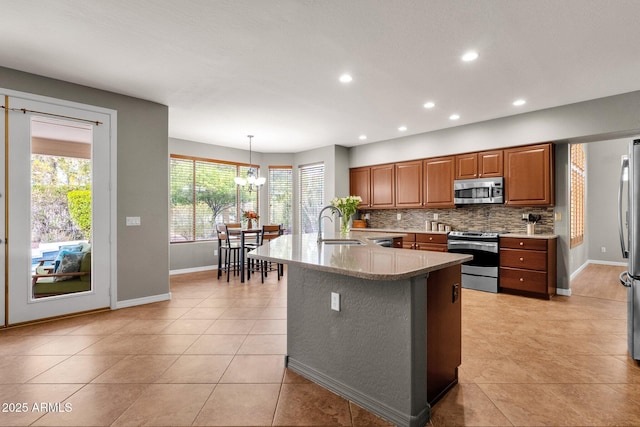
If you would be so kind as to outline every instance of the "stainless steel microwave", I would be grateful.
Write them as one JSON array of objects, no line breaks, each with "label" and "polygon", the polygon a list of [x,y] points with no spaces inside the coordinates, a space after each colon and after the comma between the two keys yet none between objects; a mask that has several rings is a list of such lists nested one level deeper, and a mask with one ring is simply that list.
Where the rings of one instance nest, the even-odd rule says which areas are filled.
[{"label": "stainless steel microwave", "polygon": [[469,204],[500,204],[504,203],[504,177],[495,177],[493,178],[486,178],[454,180],[454,202],[456,205]]}]

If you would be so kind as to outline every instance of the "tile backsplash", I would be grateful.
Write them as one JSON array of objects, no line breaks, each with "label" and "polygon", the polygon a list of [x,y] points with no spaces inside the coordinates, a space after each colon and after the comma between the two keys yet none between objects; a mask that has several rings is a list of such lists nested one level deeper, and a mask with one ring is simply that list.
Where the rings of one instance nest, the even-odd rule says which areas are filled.
[{"label": "tile backsplash", "polygon": [[[450,226],[452,230],[494,231],[499,232],[526,233],[526,221],[522,220],[522,214],[528,214],[541,215],[541,219],[536,225],[536,234],[554,234],[554,207],[513,207],[501,205],[471,205],[448,209],[400,209],[378,210],[360,210],[353,218],[361,218],[365,213],[369,213],[368,227],[373,228],[414,229],[426,230],[426,221],[433,221]],[[438,219],[434,221],[434,214],[438,214]],[[396,219],[399,213],[402,219]]]}]

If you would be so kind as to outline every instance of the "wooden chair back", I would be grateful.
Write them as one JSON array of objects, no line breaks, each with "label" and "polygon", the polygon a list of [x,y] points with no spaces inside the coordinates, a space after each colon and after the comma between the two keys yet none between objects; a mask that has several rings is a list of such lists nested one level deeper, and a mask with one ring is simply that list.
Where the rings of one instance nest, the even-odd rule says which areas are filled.
[{"label": "wooden chair back", "polygon": [[282,235],[284,231],[280,225],[263,225],[261,235],[261,242],[272,240]]}]

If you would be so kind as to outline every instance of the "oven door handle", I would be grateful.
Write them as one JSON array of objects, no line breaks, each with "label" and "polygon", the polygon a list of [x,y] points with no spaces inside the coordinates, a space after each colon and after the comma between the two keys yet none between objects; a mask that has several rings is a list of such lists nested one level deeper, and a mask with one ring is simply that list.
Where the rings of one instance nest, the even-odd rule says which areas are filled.
[{"label": "oven door handle", "polygon": [[498,252],[498,247],[497,243],[476,242],[472,241],[464,241],[448,240],[448,248],[459,249],[480,250],[480,251],[496,253]]}]

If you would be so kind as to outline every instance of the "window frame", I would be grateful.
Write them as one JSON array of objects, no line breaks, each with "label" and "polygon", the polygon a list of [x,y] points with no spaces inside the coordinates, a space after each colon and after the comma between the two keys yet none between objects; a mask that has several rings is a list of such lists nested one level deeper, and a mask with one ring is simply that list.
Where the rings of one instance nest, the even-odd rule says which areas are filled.
[{"label": "window frame", "polygon": [[288,170],[290,172],[288,192],[289,192],[289,201],[291,213],[288,219],[288,224],[283,224],[286,235],[293,232],[293,202],[294,204],[293,195],[294,190],[293,181],[293,165],[269,165],[268,170],[268,210],[269,222],[273,224],[281,223],[274,219],[272,209],[273,205],[272,194],[274,180],[272,176],[272,171]]},{"label": "window frame", "polygon": [[[312,233],[317,232],[317,222],[315,219],[324,205],[324,193],[326,169],[323,161],[314,163],[298,166],[298,215],[299,227],[300,233]],[[306,210],[303,206],[303,204],[308,198],[309,192],[305,190],[303,185],[304,171],[308,169],[316,168],[321,166],[322,170],[321,176],[322,180],[321,186],[322,194],[316,199],[320,200],[320,205],[317,213],[310,218],[310,230],[305,230],[305,224],[303,216]]]},{"label": "window frame", "polygon": [[[196,171],[197,162],[219,165],[225,165],[234,166],[236,170],[235,176],[239,176],[246,174],[246,170],[250,167],[250,163],[235,162],[201,157],[176,154],[170,154],[169,165],[169,200],[170,244],[174,244],[215,241],[217,237],[205,238],[198,238],[196,233],[197,225],[196,217],[197,213],[197,199],[196,194],[197,188],[196,184],[197,180]],[[192,181],[191,185],[192,197],[192,218],[191,225],[192,239],[172,241],[171,230],[173,222],[171,199],[171,185],[172,181],[171,168],[171,163],[172,159],[192,161]],[[243,187],[234,183],[235,191],[235,213],[239,223],[242,219],[242,189]],[[255,211],[259,216],[259,198],[258,196],[259,190],[255,190]],[[259,165],[252,164],[252,167],[259,173],[260,169]]]}]

